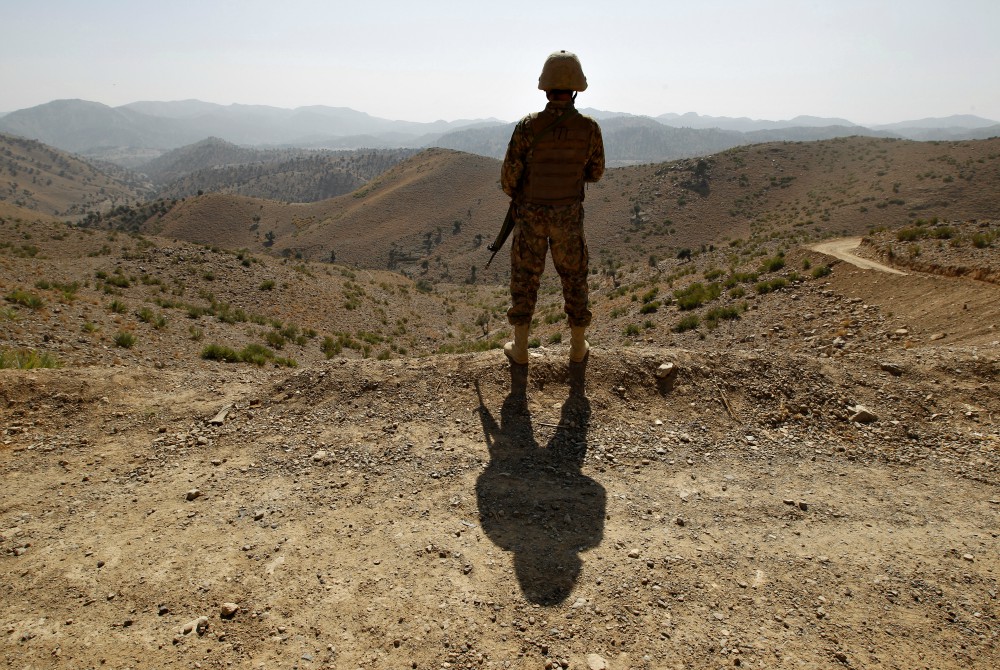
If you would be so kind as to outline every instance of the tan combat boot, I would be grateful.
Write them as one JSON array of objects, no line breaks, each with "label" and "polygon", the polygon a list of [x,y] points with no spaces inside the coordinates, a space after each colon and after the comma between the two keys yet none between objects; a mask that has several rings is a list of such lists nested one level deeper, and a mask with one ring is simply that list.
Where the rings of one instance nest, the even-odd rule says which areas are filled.
[{"label": "tan combat boot", "polygon": [[586,327],[571,327],[570,356],[570,360],[574,363],[582,363],[588,356],[590,347],[585,337]]},{"label": "tan combat boot", "polygon": [[514,341],[504,344],[504,352],[511,362],[521,365],[525,365],[529,362],[528,349],[528,336],[530,324],[514,325]]}]

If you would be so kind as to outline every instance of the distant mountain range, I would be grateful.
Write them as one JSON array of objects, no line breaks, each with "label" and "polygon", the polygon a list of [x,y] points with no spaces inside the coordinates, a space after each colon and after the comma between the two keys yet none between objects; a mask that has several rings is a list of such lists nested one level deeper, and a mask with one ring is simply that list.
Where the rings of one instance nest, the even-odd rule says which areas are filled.
[{"label": "distant mountain range", "polygon": [[[114,107],[83,100],[60,100],[0,115],[0,132],[37,140],[55,147],[137,170],[163,153],[213,137],[242,146],[327,149],[444,147],[497,158],[503,155],[513,125],[493,118],[425,123],[382,119],[349,108],[314,106],[291,109],[250,105],[221,105],[194,100],[166,102],[146,101]],[[1000,123],[970,115],[908,121],[866,128],[845,119],[799,116],[784,122],[691,114],[663,114],[655,118],[589,109],[580,110],[601,120],[610,164],[621,165],[662,161],[717,152],[734,146],[769,141],[806,141],[853,135],[892,137],[919,140],[966,140],[1000,136]]]}]

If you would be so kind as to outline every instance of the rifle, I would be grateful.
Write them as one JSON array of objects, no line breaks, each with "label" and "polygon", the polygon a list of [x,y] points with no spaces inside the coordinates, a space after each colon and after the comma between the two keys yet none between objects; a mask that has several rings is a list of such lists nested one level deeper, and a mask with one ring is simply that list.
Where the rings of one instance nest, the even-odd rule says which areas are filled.
[{"label": "rifle", "polygon": [[493,253],[483,269],[488,269],[493,259],[504,244],[514,227],[514,221],[513,216],[514,204],[511,200],[507,213],[500,230],[496,238],[492,244],[488,245],[487,249]]},{"label": "rifle", "polygon": [[[484,270],[489,267],[494,257],[503,246],[513,229],[515,224],[513,217],[514,207],[513,199],[508,208],[507,214],[495,240],[486,248],[493,253],[485,265]],[[530,147],[533,148],[542,137],[549,132],[562,123],[572,118],[579,113],[575,108],[571,108],[554,122],[540,131],[534,136]]]}]

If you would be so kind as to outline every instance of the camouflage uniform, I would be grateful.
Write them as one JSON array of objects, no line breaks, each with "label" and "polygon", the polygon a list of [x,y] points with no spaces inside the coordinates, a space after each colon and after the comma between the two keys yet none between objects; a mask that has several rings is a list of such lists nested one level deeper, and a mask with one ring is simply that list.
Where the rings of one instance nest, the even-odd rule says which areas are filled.
[{"label": "camouflage uniform", "polygon": [[[530,115],[521,120],[513,132],[502,168],[501,186],[515,203],[514,219],[516,223],[511,252],[511,276],[510,287],[512,304],[507,314],[509,323],[514,326],[529,324],[534,313],[541,274],[544,269],[547,250],[551,249],[553,262],[561,278],[566,312],[570,327],[587,327],[591,322],[591,313],[588,308],[588,253],[584,231],[583,182],[596,182],[602,177],[605,167],[604,147],[600,128],[594,120],[576,114],[572,101],[550,101],[543,112]],[[538,141],[536,134],[568,111],[573,111],[574,123],[586,127],[589,136],[583,164],[578,166],[580,186],[578,198],[574,195],[569,201],[553,205],[530,202],[523,183],[526,172],[532,168],[533,151]]]}]

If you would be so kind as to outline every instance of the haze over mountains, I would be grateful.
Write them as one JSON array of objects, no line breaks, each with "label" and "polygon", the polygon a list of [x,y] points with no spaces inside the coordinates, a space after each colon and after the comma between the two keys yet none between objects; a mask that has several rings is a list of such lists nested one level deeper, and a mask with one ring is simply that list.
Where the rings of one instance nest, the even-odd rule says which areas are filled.
[{"label": "haze over mountains", "polygon": [[[11,112],[0,117],[0,132],[38,140],[60,149],[111,161],[123,167],[138,168],[165,152],[213,137],[244,146],[328,149],[442,147],[499,158],[506,146],[513,124],[493,118],[425,123],[383,119],[347,108],[312,106],[287,109],[258,105],[221,105],[194,100],[167,102],[137,102],[117,107],[81,100],[57,100],[38,106]],[[968,115],[909,121],[867,128],[844,119],[799,116],[784,122],[686,114],[666,114],[653,118],[586,108],[582,109],[602,122],[610,165],[623,165],[662,161],[712,153],[741,145],[772,141],[805,141],[859,135],[925,140],[983,139],[1000,135],[999,122]]]}]

